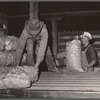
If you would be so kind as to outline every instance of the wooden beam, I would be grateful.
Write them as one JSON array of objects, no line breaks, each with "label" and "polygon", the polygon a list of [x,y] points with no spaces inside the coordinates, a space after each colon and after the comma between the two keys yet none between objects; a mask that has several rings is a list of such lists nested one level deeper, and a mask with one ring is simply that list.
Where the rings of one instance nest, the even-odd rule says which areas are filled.
[{"label": "wooden beam", "polygon": [[8,15],[7,18],[12,18],[10,19],[15,18],[22,18],[29,17],[28,13],[27,15]]},{"label": "wooden beam", "polygon": [[30,19],[34,18],[38,19],[38,2],[32,2],[28,3],[30,4],[30,10],[29,8],[30,12],[30,16],[29,14],[30,18]]},{"label": "wooden beam", "polygon": [[57,20],[53,19],[52,22],[52,33],[53,45],[53,51],[54,57],[56,57],[57,51]]},{"label": "wooden beam", "polygon": [[[100,10],[97,10],[93,11],[80,11],[66,12],[62,12],[48,13],[41,13],[40,15],[41,17],[45,16],[49,17],[48,16],[50,17],[51,16],[58,16],[56,17],[61,16],[67,15],[70,16],[75,16],[79,15],[90,16],[95,16],[93,15],[99,16],[100,14]],[[23,15],[25,14],[21,15],[9,15],[6,17],[11,18],[19,18],[28,17],[28,15]],[[31,3],[31,5],[32,5],[32,4]],[[31,8],[31,7],[30,6],[30,8]],[[37,11],[37,13],[38,13],[38,12]],[[30,15],[31,15],[31,14],[30,13]]]},{"label": "wooden beam", "polygon": [[62,12],[48,13],[42,13],[41,16],[65,16],[63,15],[75,16],[82,15],[87,16],[96,15],[100,15],[100,10],[94,10],[92,11],[74,11],[66,12]]},{"label": "wooden beam", "polygon": [[44,18],[47,20],[45,21],[57,20],[62,20],[63,18],[63,16],[58,16],[56,17],[50,17]]}]

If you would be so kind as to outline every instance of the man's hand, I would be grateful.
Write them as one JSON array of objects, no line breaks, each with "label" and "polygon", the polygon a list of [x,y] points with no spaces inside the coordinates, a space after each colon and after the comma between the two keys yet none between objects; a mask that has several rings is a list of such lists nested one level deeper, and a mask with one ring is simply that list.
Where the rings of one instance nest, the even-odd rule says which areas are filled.
[{"label": "man's hand", "polygon": [[87,69],[89,68],[85,67],[83,68],[84,72],[87,72],[89,70]]},{"label": "man's hand", "polygon": [[34,69],[38,71],[39,69],[39,64],[36,64],[32,67],[34,67]]}]

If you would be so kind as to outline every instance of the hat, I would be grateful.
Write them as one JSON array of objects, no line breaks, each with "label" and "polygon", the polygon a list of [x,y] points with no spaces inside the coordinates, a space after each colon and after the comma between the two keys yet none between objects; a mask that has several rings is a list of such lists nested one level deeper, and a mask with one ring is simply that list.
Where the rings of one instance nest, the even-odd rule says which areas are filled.
[{"label": "hat", "polygon": [[89,38],[91,40],[92,39],[92,35],[88,32],[84,32],[83,34],[84,36]]},{"label": "hat", "polygon": [[38,32],[36,31],[40,30],[40,27],[41,29],[44,24],[43,22],[38,20],[39,19],[30,19],[32,20],[27,20],[25,24],[26,24],[26,29],[29,34],[31,34],[33,32]]}]

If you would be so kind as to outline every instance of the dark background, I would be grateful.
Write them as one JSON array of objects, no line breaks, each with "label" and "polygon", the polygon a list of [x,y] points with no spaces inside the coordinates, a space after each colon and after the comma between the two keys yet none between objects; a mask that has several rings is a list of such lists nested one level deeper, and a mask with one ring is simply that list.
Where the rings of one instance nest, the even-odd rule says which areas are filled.
[{"label": "dark background", "polygon": [[[0,12],[3,13],[7,14],[8,18],[8,27],[9,33],[19,37],[22,30],[24,26],[25,21],[29,18],[29,2],[0,2]],[[43,16],[41,15],[45,13],[60,12],[67,12],[88,11],[100,11],[100,2],[39,2],[39,19],[44,20],[47,25],[47,27],[50,33],[52,29],[51,25],[51,21],[45,21],[44,18],[49,16]],[[99,30],[100,28],[100,13],[98,12],[96,13],[91,13],[93,14],[87,13],[83,14],[83,13],[71,15],[62,15],[64,16],[62,20],[58,21],[57,22],[58,26],[57,24],[58,30],[57,28],[58,33],[60,31],[66,30],[64,31],[82,30]],[[20,16],[21,15],[23,16]]]}]

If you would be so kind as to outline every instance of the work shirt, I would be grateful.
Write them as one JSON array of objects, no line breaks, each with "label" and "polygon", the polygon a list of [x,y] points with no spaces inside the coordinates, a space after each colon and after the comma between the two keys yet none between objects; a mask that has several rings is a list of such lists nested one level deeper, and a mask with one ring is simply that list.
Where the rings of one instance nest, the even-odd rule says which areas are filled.
[{"label": "work shirt", "polygon": [[[18,65],[20,65],[22,56],[24,50],[28,39],[32,39],[33,40],[33,44],[36,40],[41,40],[39,41],[41,42],[37,43],[36,50],[36,56],[37,60],[36,58],[36,63],[39,64],[43,61],[46,49],[48,40],[48,32],[46,26],[47,25],[43,25],[41,30],[40,31],[36,30],[38,31],[34,31],[29,28],[28,31],[26,30],[27,26],[27,24],[26,24],[23,30],[18,42],[18,46],[16,52],[17,57],[16,58]],[[26,51],[31,52],[33,48],[30,47],[29,50]]]},{"label": "work shirt", "polygon": [[39,62],[43,61],[45,54],[47,46],[48,38],[48,32],[46,27],[45,24],[41,31],[40,35],[39,35],[36,37],[37,41],[36,51],[37,57],[37,61]]}]

